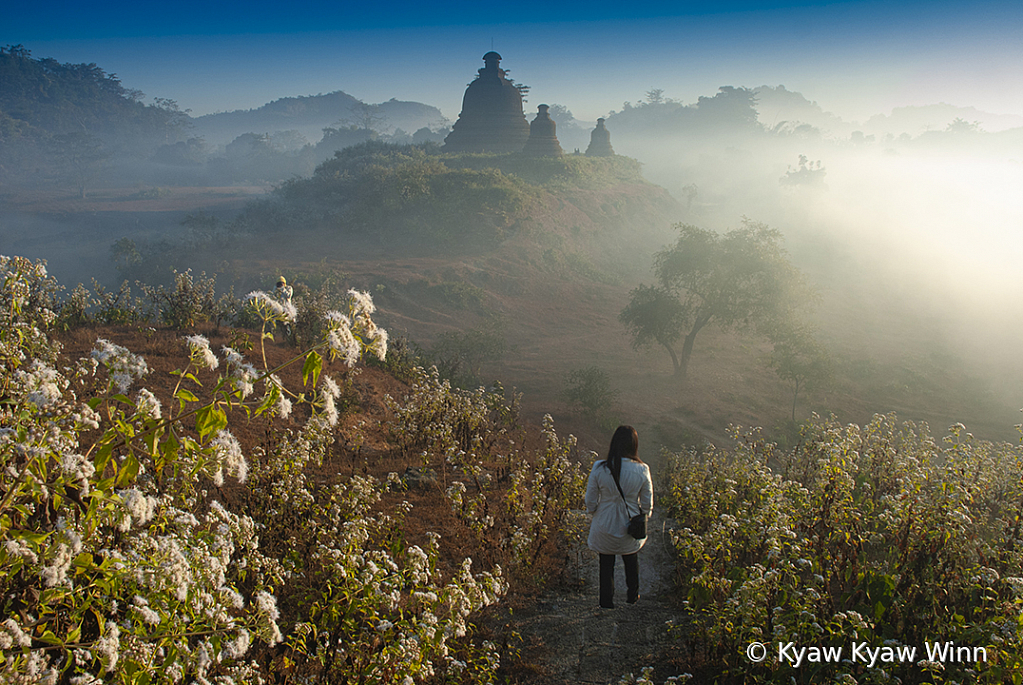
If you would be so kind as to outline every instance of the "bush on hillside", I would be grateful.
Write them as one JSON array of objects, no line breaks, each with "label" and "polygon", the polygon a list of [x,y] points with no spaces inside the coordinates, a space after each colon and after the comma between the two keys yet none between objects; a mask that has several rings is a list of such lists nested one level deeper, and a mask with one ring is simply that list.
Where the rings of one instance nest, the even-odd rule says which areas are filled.
[{"label": "bush on hillside", "polygon": [[242,214],[238,225],[254,232],[270,233],[313,228],[349,237],[372,236],[382,240],[400,237],[404,243],[431,245],[446,249],[494,245],[508,236],[524,212],[541,197],[543,187],[601,188],[625,182],[642,183],[639,163],[626,157],[598,158],[567,156],[560,158],[534,158],[517,155],[439,153],[436,145],[395,145],[371,141],[341,150],[318,167],[311,178],[290,180],[277,189],[272,198],[254,203]]},{"label": "bush on hillside", "polygon": [[[373,305],[367,294],[351,290],[346,308],[325,315],[323,340],[276,368],[266,365],[265,335],[273,326],[293,323],[295,308],[256,291],[244,303],[262,322],[260,369],[233,348],[216,353],[202,335],[185,336],[176,385],[161,397],[142,385],[151,372],[144,358],[109,340],[97,340],[89,357],[57,363],[60,346],[51,338],[57,286],[38,262],[0,257],[0,390],[0,616],[0,680],[13,683],[106,682],[127,684],[312,682],[339,683],[494,682],[500,657],[496,644],[474,638],[471,617],[508,591],[503,566],[513,574],[522,562],[513,541],[526,539],[529,551],[560,534],[565,502],[577,497],[581,479],[554,443],[535,453],[518,447],[511,483],[497,487],[481,480],[492,456],[481,447],[505,449],[500,427],[515,411],[495,395],[485,403],[494,423],[483,443],[470,438],[471,451],[457,454],[458,481],[475,501],[480,484],[486,488],[481,506],[510,512],[497,518],[482,553],[496,563],[483,569],[469,557],[442,560],[439,536],[425,532],[422,542],[406,538],[404,522],[413,505],[390,491],[403,488],[401,478],[354,474],[346,480],[324,468],[339,434],[339,385],[326,374],[328,356],[349,369],[367,352],[384,359],[387,338],[372,322]],[[257,421],[266,421],[266,443],[245,453],[235,432]],[[366,421],[345,428],[347,444],[364,441],[372,426]],[[301,367],[299,387],[286,387],[280,376],[290,363]],[[447,390],[435,386],[416,395],[430,405]],[[444,420],[457,427],[465,423],[457,409]],[[439,457],[442,445],[431,440],[423,449]],[[293,430],[273,425],[297,414]],[[396,399],[395,411],[417,414]],[[440,435],[457,429],[436,423]]]},{"label": "bush on hillside", "polygon": [[[944,441],[934,440],[926,428],[880,415],[864,427],[815,418],[805,429],[800,447],[781,455],[755,433],[737,434],[738,444],[730,454],[715,449],[672,456],[669,469],[668,511],[676,520],[677,581],[694,615],[689,637],[706,673],[725,683],[889,683],[1016,682],[1023,666],[1023,526],[1023,449],[977,441],[958,424]],[[790,643],[798,648],[843,649],[842,658],[809,660],[797,668],[780,650]],[[883,652],[871,665],[851,653],[857,642]],[[753,642],[766,644],[765,661],[752,664],[745,650]],[[969,658],[950,648],[968,648]]]}]

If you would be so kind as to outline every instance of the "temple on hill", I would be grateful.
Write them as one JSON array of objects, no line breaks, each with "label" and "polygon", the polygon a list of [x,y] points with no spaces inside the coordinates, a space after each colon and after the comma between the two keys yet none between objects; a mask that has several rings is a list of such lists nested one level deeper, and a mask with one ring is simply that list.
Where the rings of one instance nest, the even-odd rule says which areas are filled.
[{"label": "temple on hill", "polygon": [[549,106],[541,103],[538,107],[537,117],[530,124],[530,135],[522,152],[527,155],[532,156],[563,156],[563,151],[556,136],[556,124],[549,114]]},{"label": "temple on hill", "polygon": [[530,127],[525,118],[521,92],[506,76],[506,72],[498,66],[502,58],[498,53],[491,51],[483,56],[485,67],[478,70],[478,77],[466,88],[461,112],[442,148],[446,152],[484,152],[513,153],[522,151],[530,136]]},{"label": "temple on hill", "polygon": [[615,154],[610,142],[610,133],[605,127],[603,118],[598,118],[596,127],[591,133],[591,141],[585,153],[588,156],[612,156]]}]

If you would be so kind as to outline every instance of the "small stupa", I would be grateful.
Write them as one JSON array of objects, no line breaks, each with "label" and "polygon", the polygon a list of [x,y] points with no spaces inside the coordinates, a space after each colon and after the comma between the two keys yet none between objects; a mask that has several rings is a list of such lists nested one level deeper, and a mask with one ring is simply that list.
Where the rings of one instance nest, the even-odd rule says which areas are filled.
[{"label": "small stupa", "polygon": [[510,153],[522,151],[530,135],[530,127],[523,112],[522,93],[506,76],[506,72],[498,66],[502,58],[498,53],[491,51],[483,56],[485,67],[478,70],[478,77],[466,88],[461,112],[442,148],[446,152],[485,152]]},{"label": "small stupa", "polygon": [[599,117],[596,127],[591,133],[591,141],[585,153],[588,156],[612,156],[615,154],[611,145],[609,132],[605,127],[605,119]]},{"label": "small stupa", "polygon": [[563,151],[556,135],[556,124],[549,114],[549,106],[541,103],[538,107],[537,117],[530,123],[530,135],[523,150],[524,154],[532,156],[563,156]]}]

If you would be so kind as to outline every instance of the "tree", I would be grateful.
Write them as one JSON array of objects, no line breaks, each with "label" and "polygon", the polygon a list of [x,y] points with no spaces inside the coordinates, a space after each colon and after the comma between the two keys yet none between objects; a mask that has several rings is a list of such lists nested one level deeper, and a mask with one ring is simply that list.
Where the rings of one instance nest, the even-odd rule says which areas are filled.
[{"label": "tree", "polygon": [[713,97],[699,97],[696,108],[696,120],[702,126],[713,129],[728,129],[753,131],[761,129],[756,106],[757,98],[754,90],[742,87],[722,86]]},{"label": "tree", "polygon": [[662,104],[665,100],[663,95],[664,91],[663,89],[652,89],[646,92],[648,104]]},{"label": "tree", "polygon": [[960,134],[970,134],[977,133],[982,131],[981,126],[979,121],[969,122],[959,117],[955,117],[947,126],[945,131],[949,133]]},{"label": "tree", "polygon": [[675,224],[680,236],[675,244],[657,253],[654,258],[656,285],[642,285],[632,291],[632,299],[618,317],[633,337],[633,346],[639,348],[657,341],[671,356],[676,376],[684,379],[697,334],[711,323],[737,330],[758,329],[765,333],[780,329],[793,318],[796,308],[808,299],[808,291],[799,272],[791,264],[780,246],[781,234],[761,223],[744,219],[742,227],[722,235],[690,225]]},{"label": "tree", "polygon": [[810,330],[805,327],[796,327],[775,336],[774,347],[770,357],[770,365],[783,380],[791,381],[793,385],[793,397],[791,419],[795,423],[795,412],[798,395],[801,389],[810,390],[820,388],[830,383],[833,375],[833,365],[831,357],[820,343],[815,338]]},{"label": "tree", "polygon": [[58,165],[58,174],[78,189],[79,197],[86,198],[86,187],[97,171],[101,162],[108,158],[99,139],[85,132],[71,132],[53,135],[50,147]]},{"label": "tree", "polygon": [[823,180],[827,173],[825,168],[823,168],[820,160],[812,161],[806,156],[801,153],[798,157],[798,165],[796,168],[788,167],[787,171],[780,181],[783,185],[800,186],[823,186]]},{"label": "tree", "polygon": [[603,370],[596,366],[574,369],[566,375],[566,386],[562,393],[562,397],[574,408],[603,426],[610,424],[619,392],[612,387],[610,376]]},{"label": "tree", "polygon": [[362,102],[357,102],[350,107],[347,117],[341,119],[340,123],[350,128],[355,128],[375,131],[379,131],[386,120],[386,116],[381,111],[379,105],[373,105]]},{"label": "tree", "polygon": [[463,332],[459,331],[449,331],[440,335],[433,350],[433,355],[437,362],[436,365],[442,375],[459,385],[470,386],[479,384],[484,363],[500,359],[507,350],[507,344],[499,324],[495,322]]}]

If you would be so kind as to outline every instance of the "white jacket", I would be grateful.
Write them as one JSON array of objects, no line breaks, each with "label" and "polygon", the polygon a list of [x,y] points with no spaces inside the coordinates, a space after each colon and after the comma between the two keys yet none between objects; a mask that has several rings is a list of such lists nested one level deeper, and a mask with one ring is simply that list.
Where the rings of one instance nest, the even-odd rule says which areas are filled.
[{"label": "white jacket", "polygon": [[610,469],[604,467],[604,460],[596,461],[589,476],[585,500],[587,511],[593,515],[588,540],[589,548],[601,554],[624,555],[636,553],[643,547],[645,540],[637,540],[630,536],[626,530],[630,518],[639,513],[640,506],[648,518],[652,510],[653,498],[651,474],[648,465],[623,457],[619,482],[625,497],[624,501],[616,486]]}]

